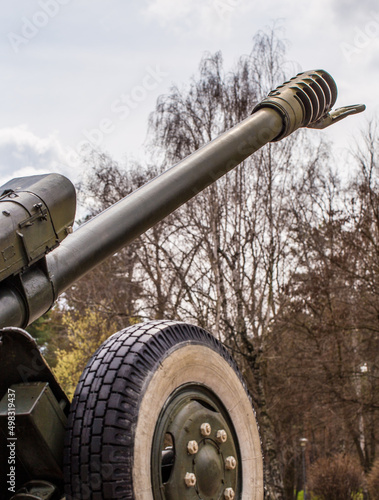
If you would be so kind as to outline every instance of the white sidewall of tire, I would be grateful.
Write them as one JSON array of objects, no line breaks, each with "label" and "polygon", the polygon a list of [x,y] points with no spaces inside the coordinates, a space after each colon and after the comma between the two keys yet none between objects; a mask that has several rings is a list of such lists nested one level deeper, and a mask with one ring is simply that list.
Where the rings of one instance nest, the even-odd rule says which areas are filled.
[{"label": "white sidewall of tire", "polygon": [[243,491],[240,500],[263,500],[263,468],[260,438],[253,409],[237,375],[233,369],[221,356],[211,349],[203,345],[191,345],[181,346],[172,352],[164,359],[148,384],[140,406],[134,441],[133,482],[134,496],[135,500],[153,500],[151,476],[151,453],[154,431],[163,404],[175,389],[186,383],[197,383],[205,385],[219,397],[228,411],[238,437],[242,462]]}]

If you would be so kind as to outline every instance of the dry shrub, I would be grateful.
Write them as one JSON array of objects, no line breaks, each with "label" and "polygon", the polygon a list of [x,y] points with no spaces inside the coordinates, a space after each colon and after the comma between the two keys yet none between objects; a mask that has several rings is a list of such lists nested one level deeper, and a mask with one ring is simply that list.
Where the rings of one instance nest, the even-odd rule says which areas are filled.
[{"label": "dry shrub", "polygon": [[373,500],[379,500],[379,459],[377,459],[374,463],[372,468],[370,472],[367,477],[367,482],[368,488],[370,495],[370,499]]},{"label": "dry shrub", "polygon": [[309,482],[310,490],[317,496],[318,500],[345,500],[349,499],[363,487],[363,482],[364,478],[362,468],[359,462],[355,458],[348,455],[338,454],[333,456],[321,458],[312,465],[309,472]]}]

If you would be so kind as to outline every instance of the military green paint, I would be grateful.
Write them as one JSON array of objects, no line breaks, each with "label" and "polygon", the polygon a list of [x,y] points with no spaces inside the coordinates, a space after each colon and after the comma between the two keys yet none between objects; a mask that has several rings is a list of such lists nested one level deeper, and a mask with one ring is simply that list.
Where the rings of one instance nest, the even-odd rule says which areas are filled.
[{"label": "military green paint", "polygon": [[[158,500],[175,500],[179,498],[185,500],[199,499],[208,500],[223,498],[223,493],[226,488],[232,488],[236,493],[236,499],[242,490],[242,482],[241,463],[238,440],[227,410],[213,392],[206,386],[187,384],[176,389],[166,402],[159,416],[153,439],[151,460],[152,466],[151,476],[154,498]],[[173,447],[173,459],[169,478],[163,481],[162,467],[164,460],[166,434],[171,436]],[[233,470],[227,470],[225,466],[225,459],[230,456],[236,457],[237,467]],[[196,478],[196,486],[188,487],[184,480],[186,473],[194,473]],[[188,441],[196,441],[198,445],[198,453],[190,454],[187,449]],[[220,443],[217,439],[217,430],[225,430],[228,436],[225,443]],[[211,435],[204,437],[201,432],[202,423],[209,423],[211,427]]]}]

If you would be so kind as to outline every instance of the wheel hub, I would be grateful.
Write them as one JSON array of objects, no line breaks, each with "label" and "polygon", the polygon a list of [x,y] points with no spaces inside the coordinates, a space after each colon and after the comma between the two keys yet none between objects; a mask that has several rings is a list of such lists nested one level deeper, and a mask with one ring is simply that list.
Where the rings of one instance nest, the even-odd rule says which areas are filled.
[{"label": "wheel hub", "polygon": [[198,491],[200,495],[212,498],[219,492],[220,487],[222,487],[224,480],[224,464],[222,458],[222,454],[219,448],[215,446],[215,443],[209,439],[205,439],[201,444],[199,451],[195,460],[194,461],[194,473],[197,479]]},{"label": "wheel hub", "polygon": [[[200,499],[205,500],[217,500],[227,498],[226,494],[237,494],[241,489],[241,479],[239,447],[233,426],[226,410],[216,396],[208,389],[202,386],[187,385],[177,389],[167,400],[161,412],[155,431],[152,450],[152,476],[154,500]],[[170,462],[168,467],[167,460],[168,453],[170,453]]]}]

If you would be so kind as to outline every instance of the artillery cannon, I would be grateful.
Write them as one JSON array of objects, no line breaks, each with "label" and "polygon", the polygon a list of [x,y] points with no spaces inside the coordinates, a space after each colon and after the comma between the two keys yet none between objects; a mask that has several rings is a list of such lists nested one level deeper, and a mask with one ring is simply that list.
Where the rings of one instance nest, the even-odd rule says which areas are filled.
[{"label": "artillery cannon", "polygon": [[213,336],[196,326],[168,321],[154,321],[132,326],[113,335],[98,349],[83,372],[71,405],[29,334],[22,329],[46,312],[60,295],[78,279],[240,163],[266,143],[280,140],[301,127],[323,128],[349,115],[364,110],[364,105],[350,106],[331,111],[337,96],[336,84],[327,72],[318,70],[299,74],[273,91],[256,107],[248,118],[114,205],[72,233],[75,210],[75,190],[69,181],[60,175],[52,174],[14,179],[0,188],[0,217],[2,230],[0,238],[0,360],[2,371],[0,382],[1,495],[14,500],[64,498],[63,483],[67,499],[109,499],[126,498],[140,500],[225,499],[259,500],[263,498],[263,469],[259,434],[247,387],[228,351]]}]

